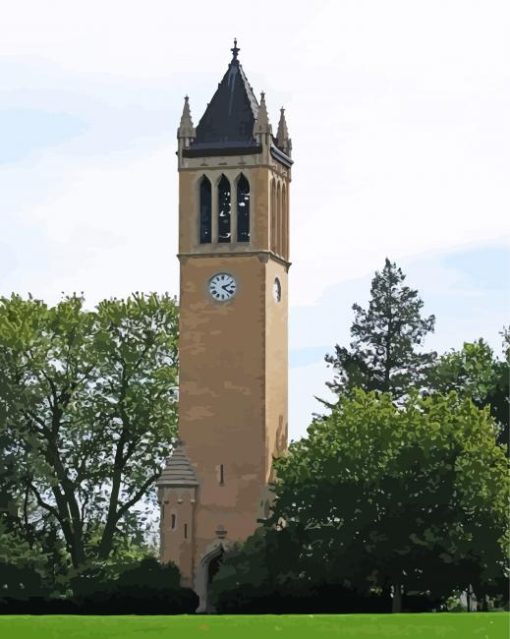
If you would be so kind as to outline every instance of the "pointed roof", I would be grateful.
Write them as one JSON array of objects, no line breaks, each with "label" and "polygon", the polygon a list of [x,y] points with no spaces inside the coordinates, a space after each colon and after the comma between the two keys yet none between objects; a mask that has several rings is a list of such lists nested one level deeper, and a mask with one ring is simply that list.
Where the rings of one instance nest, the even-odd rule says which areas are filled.
[{"label": "pointed roof", "polygon": [[261,97],[257,120],[256,120],[254,128],[254,133],[257,134],[272,133],[271,124],[270,126],[265,99],[265,93],[261,92]]},{"label": "pointed roof", "polygon": [[185,101],[178,131],[178,137],[195,137],[195,130],[191,116],[189,101],[189,97],[185,95]]},{"label": "pointed roof", "polygon": [[156,483],[157,487],[170,486],[195,486],[199,483],[196,477],[195,472],[187,455],[182,441],[177,441],[171,455],[167,460],[166,465]]},{"label": "pointed roof", "polygon": [[[195,136],[187,136],[190,141],[189,146],[182,149],[182,157],[194,157],[257,154],[263,151],[261,133],[270,133],[270,152],[272,156],[287,167],[291,167],[293,163],[290,154],[291,144],[285,127],[283,138],[287,136],[284,148],[280,145],[278,139],[272,135],[264,97],[262,95],[260,106],[238,59],[239,48],[235,39],[232,50],[233,57],[226,72],[195,130]],[[187,123],[188,114],[186,112],[186,130],[191,130],[191,115]]]},{"label": "pointed roof", "polygon": [[285,117],[285,111],[283,107],[280,110],[280,118],[278,126],[277,134],[276,138],[278,147],[286,151],[289,138],[288,129]]},{"label": "pointed roof", "polygon": [[252,147],[258,151],[258,144],[253,135],[254,125],[258,116],[259,106],[252,88],[238,59],[239,48],[235,39],[232,50],[233,56],[227,70],[198,125],[196,129],[196,137],[187,152],[228,149],[242,150]]}]

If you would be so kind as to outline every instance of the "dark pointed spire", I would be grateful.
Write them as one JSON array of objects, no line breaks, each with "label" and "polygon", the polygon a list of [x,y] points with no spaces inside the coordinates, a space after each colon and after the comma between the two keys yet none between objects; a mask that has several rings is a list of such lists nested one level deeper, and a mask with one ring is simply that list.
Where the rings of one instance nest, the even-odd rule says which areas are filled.
[{"label": "dark pointed spire", "polygon": [[258,148],[258,143],[253,134],[255,121],[257,120],[259,108],[257,100],[238,59],[239,49],[235,38],[234,46],[231,50],[233,55],[226,72],[199,123],[196,128],[196,136],[186,153],[196,154],[200,151],[230,149],[251,149]]}]

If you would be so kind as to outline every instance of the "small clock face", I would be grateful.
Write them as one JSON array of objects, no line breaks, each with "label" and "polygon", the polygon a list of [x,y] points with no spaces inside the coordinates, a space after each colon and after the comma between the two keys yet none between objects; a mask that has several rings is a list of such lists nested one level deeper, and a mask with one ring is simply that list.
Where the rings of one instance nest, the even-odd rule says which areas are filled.
[{"label": "small clock face", "polygon": [[233,276],[227,273],[217,273],[209,279],[208,289],[209,293],[216,301],[223,302],[229,300],[235,295],[237,288],[237,283]]},{"label": "small clock face", "polygon": [[273,285],[273,297],[277,303],[281,300],[281,286],[280,282],[278,278],[275,278]]}]

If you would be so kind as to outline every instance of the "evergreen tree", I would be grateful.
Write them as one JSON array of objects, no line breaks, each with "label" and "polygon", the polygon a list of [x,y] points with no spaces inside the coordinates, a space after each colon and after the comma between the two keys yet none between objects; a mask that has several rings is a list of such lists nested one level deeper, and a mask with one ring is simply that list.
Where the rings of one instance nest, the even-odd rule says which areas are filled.
[{"label": "evergreen tree", "polygon": [[421,315],[423,304],[416,291],[403,284],[406,277],[398,266],[387,258],[382,272],[376,272],[371,285],[371,297],[367,311],[357,304],[352,307],[355,312],[355,319],[352,325],[350,349],[337,344],[333,355],[326,355],[325,359],[335,370],[334,380],[326,384],[334,393],[341,395],[357,387],[369,391],[376,390],[390,393],[397,398],[403,396],[411,386],[419,386],[422,382],[426,371],[436,357],[436,352],[420,353],[416,350],[422,343],[425,336],[434,330],[435,316],[431,315],[425,319]]}]

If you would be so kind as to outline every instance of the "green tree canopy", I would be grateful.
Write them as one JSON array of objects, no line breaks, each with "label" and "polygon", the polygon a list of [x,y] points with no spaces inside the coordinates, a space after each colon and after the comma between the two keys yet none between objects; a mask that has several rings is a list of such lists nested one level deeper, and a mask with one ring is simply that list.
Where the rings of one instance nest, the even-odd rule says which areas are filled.
[{"label": "green tree canopy", "polygon": [[505,445],[508,451],[509,443],[510,406],[509,400],[510,360],[510,334],[508,330],[502,330],[503,342],[503,359],[497,359],[491,347],[482,339],[471,343],[465,342],[462,349],[458,351],[452,350],[442,355],[430,370],[428,376],[429,392],[446,393],[454,389],[460,396],[470,397],[479,408],[488,406],[492,415],[501,427],[498,436],[498,442]]},{"label": "green tree canopy", "polygon": [[238,609],[238,605],[243,601],[248,602],[263,598],[271,599],[277,594],[297,595],[307,584],[298,562],[302,548],[302,538],[296,534],[295,528],[280,530],[265,526],[258,529],[242,543],[238,542],[229,548],[222,559],[220,567],[211,584],[211,600],[223,612]]},{"label": "green tree canopy", "polygon": [[344,397],[328,417],[315,420],[308,430],[308,437],[291,444],[288,455],[275,462],[277,471],[276,498],[269,524],[296,528],[302,532],[303,552],[300,561],[307,572],[341,576],[352,584],[371,584],[376,587],[422,591],[430,590],[440,594],[472,584],[481,592],[502,574],[507,561],[505,550],[508,537],[507,507],[509,491],[508,464],[503,451],[494,441],[495,425],[487,409],[480,410],[467,398],[460,398],[455,392],[423,398],[412,392],[401,407],[395,406],[393,395],[355,390],[350,397]]},{"label": "green tree canopy", "polygon": [[355,312],[355,318],[351,328],[350,350],[337,344],[334,354],[324,357],[335,371],[334,380],[326,384],[333,392],[339,395],[358,387],[368,391],[375,390],[392,393],[398,399],[412,386],[420,386],[427,370],[435,358],[435,352],[421,353],[417,351],[427,334],[434,330],[435,317],[431,315],[425,319],[421,315],[423,304],[416,291],[404,285],[405,276],[398,266],[387,258],[382,272],[376,272],[371,285],[371,297],[367,310],[355,303],[352,308]]},{"label": "green tree canopy", "polygon": [[115,547],[116,540],[142,522],[144,512],[136,508],[146,496],[158,474],[176,429],[178,309],[175,300],[167,296],[135,294],[124,300],[104,300],[93,310],[85,310],[83,298],[72,295],[53,307],[32,298],[24,299],[17,295],[0,299],[0,435],[8,440],[10,460],[14,458],[20,494],[27,493],[38,510],[51,518],[59,528],[75,569],[89,562],[106,559]]}]

